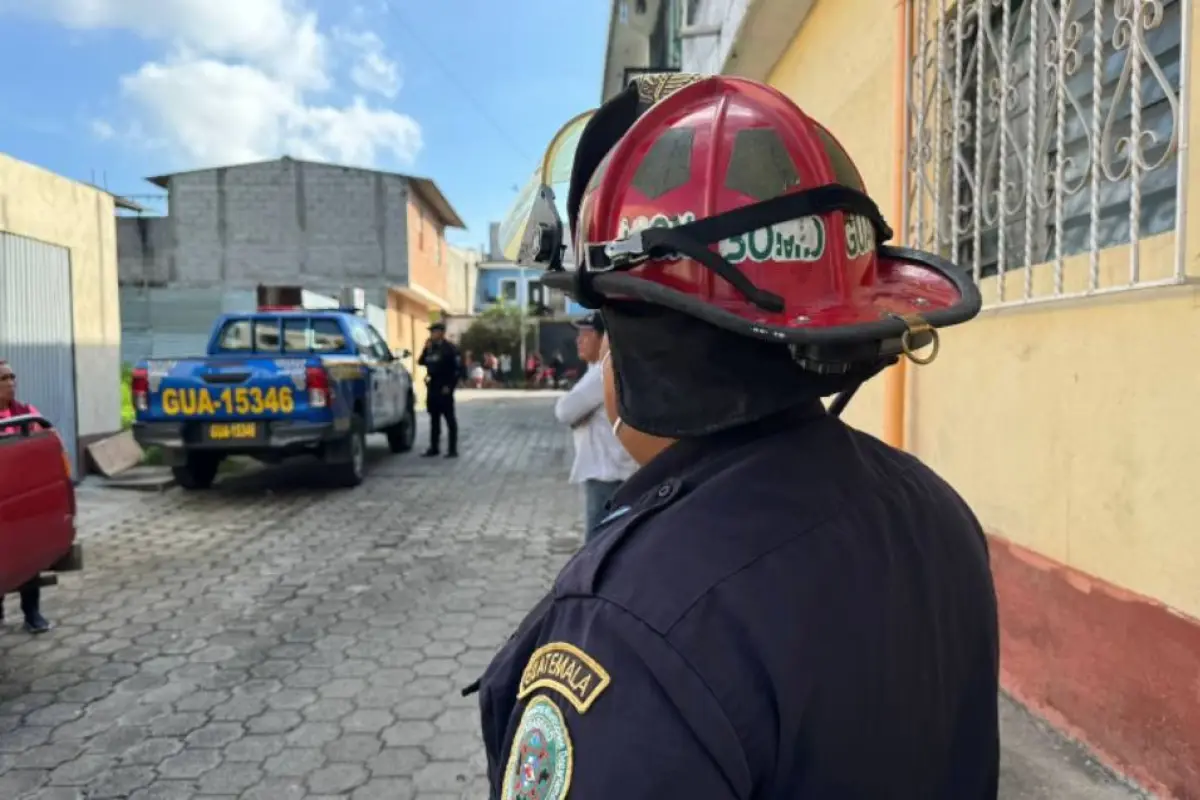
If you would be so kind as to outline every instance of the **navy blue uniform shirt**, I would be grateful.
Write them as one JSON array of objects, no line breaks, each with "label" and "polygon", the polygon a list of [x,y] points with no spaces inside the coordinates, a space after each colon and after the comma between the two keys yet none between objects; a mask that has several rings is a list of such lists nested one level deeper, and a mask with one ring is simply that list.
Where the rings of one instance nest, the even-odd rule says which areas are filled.
[{"label": "navy blue uniform shirt", "polygon": [[493,798],[532,800],[892,800],[991,800],[998,795],[998,633],[986,542],[977,520],[957,493],[918,460],[848,427],[815,404],[738,430],[675,444],[639,471],[619,490],[602,533],[575,556],[480,678],[482,726]]},{"label": "navy blue uniform shirt", "polygon": [[426,347],[418,359],[418,365],[426,367],[426,381],[429,386],[436,388],[449,387],[453,389],[463,375],[463,367],[460,354],[456,346],[450,341],[444,339],[439,342],[429,340]]}]

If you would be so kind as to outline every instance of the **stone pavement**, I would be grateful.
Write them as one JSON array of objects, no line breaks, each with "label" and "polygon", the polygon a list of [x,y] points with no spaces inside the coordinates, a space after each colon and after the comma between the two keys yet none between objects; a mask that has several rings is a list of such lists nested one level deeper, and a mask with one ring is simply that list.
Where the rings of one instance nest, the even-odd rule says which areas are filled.
[{"label": "stone pavement", "polygon": [[[564,480],[571,445],[550,415],[551,396],[492,392],[462,396],[463,458],[457,461],[388,455],[376,446],[368,482],[353,491],[330,490],[311,466],[300,463],[226,479],[212,493],[139,494],[87,489],[80,491],[80,529],[88,569],[45,592],[46,611],[60,626],[46,637],[28,638],[11,621],[0,635],[0,800],[231,798],[430,800],[486,797],[475,699],[461,699],[458,689],[473,680],[578,545],[579,496]],[[1006,742],[1003,797],[1105,800],[1135,796],[1018,709],[1003,701]]]}]

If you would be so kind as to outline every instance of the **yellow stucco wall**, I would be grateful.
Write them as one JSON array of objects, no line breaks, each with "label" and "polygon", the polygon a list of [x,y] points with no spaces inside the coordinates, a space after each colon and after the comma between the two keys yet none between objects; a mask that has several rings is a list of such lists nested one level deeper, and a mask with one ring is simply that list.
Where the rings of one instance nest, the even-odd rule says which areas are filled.
[{"label": "yellow stucco wall", "polygon": [[120,428],[120,326],[114,205],[111,195],[0,153],[0,230],[65,247],[70,251],[73,291],[78,433],[80,437],[112,432]]},{"label": "yellow stucco wall", "polygon": [[388,330],[387,335],[389,347],[398,355],[402,350],[409,349],[410,355],[402,361],[413,376],[414,393],[418,407],[424,407],[426,395],[425,377],[427,371],[416,363],[429,337],[428,328],[431,318],[429,305],[423,304],[392,290],[389,294],[388,305]]},{"label": "yellow stucco wall", "polygon": [[[898,223],[890,206],[895,178],[892,127],[893,112],[894,46],[891,7],[876,0],[841,0],[815,3],[795,41],[769,75],[767,82],[789,95],[807,113],[827,127],[855,160],[868,190],[894,226]],[[843,416],[850,424],[879,436],[883,412],[883,381],[879,377],[861,388]],[[836,79],[831,79],[830,64],[854,64],[854,69],[836,69]]]},{"label": "yellow stucco wall", "polygon": [[[909,447],[963,492],[988,530],[1071,566],[1200,618],[1200,427],[1195,423],[1200,381],[1200,291],[1188,286],[985,312],[980,319],[945,333],[940,359],[929,367],[909,368]],[[892,94],[896,68],[892,5],[876,0],[817,2],[797,37],[768,79],[838,136],[860,167],[870,192],[893,219],[892,186],[895,178]],[[882,428],[882,380],[876,379],[853,401],[847,421],[874,434]],[[1173,264],[1174,233],[1141,242],[1142,280],[1168,277]],[[1101,285],[1113,285],[1128,273],[1128,246],[1102,253]],[[1087,255],[1067,260],[1064,269],[1066,291],[1086,288]],[[1189,219],[1188,264],[1200,263],[1200,213]],[[1052,283],[1052,269],[1044,264],[1034,269],[1035,296],[1045,294]],[[1200,175],[1191,168],[1189,207],[1200,208]],[[1023,276],[1009,274],[1009,298],[1023,290]],[[981,285],[986,303],[997,297],[994,278]],[[1200,114],[1191,113],[1192,151],[1200,131]],[[830,78],[830,64],[854,64]]]}]

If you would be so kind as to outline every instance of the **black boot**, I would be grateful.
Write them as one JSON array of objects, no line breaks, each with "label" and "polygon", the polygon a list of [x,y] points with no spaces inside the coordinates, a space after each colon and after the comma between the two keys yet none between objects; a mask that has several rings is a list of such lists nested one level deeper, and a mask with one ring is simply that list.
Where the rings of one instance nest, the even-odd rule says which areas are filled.
[{"label": "black boot", "polygon": [[458,454],[456,450],[451,450],[447,452],[445,458],[457,458]]},{"label": "black boot", "polygon": [[422,455],[424,457],[434,457],[439,455],[439,449],[432,447],[425,451]]}]

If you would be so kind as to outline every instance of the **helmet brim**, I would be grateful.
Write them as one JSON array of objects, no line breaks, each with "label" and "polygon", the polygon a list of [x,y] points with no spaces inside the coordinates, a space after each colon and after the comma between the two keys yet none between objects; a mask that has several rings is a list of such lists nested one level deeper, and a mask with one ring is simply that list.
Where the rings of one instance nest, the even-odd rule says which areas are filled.
[{"label": "helmet brim", "polygon": [[[980,292],[966,271],[935,254],[908,248],[881,246],[878,252],[877,281],[841,301],[799,317],[784,325],[755,321],[661,284],[623,271],[598,272],[589,276],[591,288],[599,297],[634,300],[664,306],[742,335],[786,344],[821,346],[858,345],[878,341],[897,340],[911,330],[913,317],[936,329],[964,323],[978,315],[982,304]],[[541,277],[544,284],[572,295],[578,278],[573,271],[549,271]]]}]

